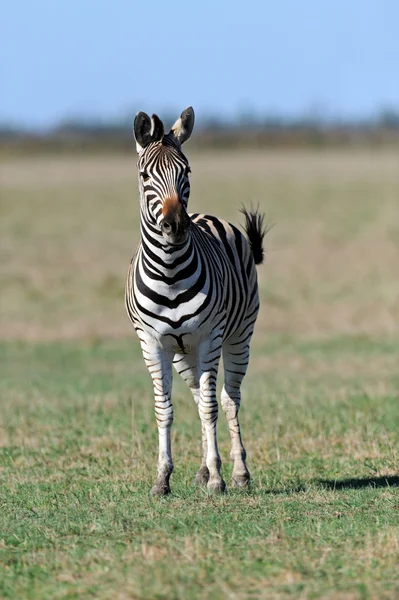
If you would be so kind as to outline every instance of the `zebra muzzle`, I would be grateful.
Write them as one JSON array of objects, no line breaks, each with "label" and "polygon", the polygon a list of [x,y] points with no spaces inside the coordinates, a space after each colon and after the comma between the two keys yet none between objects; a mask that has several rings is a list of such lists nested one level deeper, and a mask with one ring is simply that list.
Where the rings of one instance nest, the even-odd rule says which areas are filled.
[{"label": "zebra muzzle", "polygon": [[180,202],[174,205],[173,210],[166,210],[160,223],[162,233],[167,242],[173,244],[180,244],[185,242],[188,236],[188,231],[190,227],[191,221],[183,205]]}]

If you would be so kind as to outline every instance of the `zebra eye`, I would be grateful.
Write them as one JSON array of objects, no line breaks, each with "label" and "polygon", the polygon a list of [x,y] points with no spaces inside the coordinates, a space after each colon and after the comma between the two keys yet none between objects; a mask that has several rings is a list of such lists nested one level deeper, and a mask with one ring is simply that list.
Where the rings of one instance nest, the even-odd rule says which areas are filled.
[{"label": "zebra eye", "polygon": [[187,165],[185,172],[186,176],[188,176],[191,172],[191,168],[188,166]]},{"label": "zebra eye", "polygon": [[144,182],[147,182],[150,178],[149,174],[145,171],[141,171],[140,174]]}]

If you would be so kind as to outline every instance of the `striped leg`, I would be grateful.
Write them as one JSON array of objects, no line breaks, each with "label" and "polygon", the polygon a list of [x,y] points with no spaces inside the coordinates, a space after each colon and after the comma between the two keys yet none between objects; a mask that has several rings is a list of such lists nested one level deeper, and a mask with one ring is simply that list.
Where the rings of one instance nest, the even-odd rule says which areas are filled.
[{"label": "striped leg", "polygon": [[[175,355],[173,362],[175,369],[188,385],[192,393],[197,406],[199,406],[200,398],[200,389],[197,370],[197,357],[196,353],[186,355],[178,354]],[[207,443],[206,430],[203,422],[201,422],[202,436],[202,442],[201,463],[200,468],[197,473],[194,480],[194,485],[206,486],[209,479],[209,471],[206,463],[207,453]]]},{"label": "striped leg", "polygon": [[207,448],[206,463],[209,473],[209,480],[207,484],[208,490],[218,493],[224,492],[226,487],[220,473],[221,467],[221,461],[218,449],[217,440],[217,429],[218,407],[216,392],[217,371],[221,353],[221,335],[214,331],[212,340],[207,340],[200,345],[199,354],[199,362],[198,366],[200,389],[200,396],[198,408],[202,426],[205,431]]},{"label": "striped leg", "polygon": [[172,361],[173,355],[166,353],[159,347],[148,344],[141,339],[141,344],[146,365],[151,375],[153,383],[155,402],[155,414],[158,428],[159,440],[158,475],[157,479],[151,490],[151,494],[160,496],[170,493],[169,479],[173,469],[170,432],[173,421],[173,408],[171,399],[172,383]]},{"label": "striped leg", "polygon": [[231,441],[231,448],[230,457],[233,461],[232,486],[246,486],[250,478],[250,474],[246,466],[246,452],[243,446],[238,418],[238,414],[240,406],[241,396],[240,387],[246,372],[249,360],[249,341],[244,337],[244,341],[240,343],[239,339],[227,342],[223,346],[224,380],[224,384],[221,396],[221,403],[227,419],[228,423]]}]

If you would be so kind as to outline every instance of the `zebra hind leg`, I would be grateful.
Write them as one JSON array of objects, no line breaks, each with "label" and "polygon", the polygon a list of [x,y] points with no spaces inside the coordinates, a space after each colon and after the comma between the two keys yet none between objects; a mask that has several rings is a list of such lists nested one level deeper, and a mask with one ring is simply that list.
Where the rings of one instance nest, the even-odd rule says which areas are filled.
[{"label": "zebra hind leg", "polygon": [[202,426],[205,431],[207,446],[206,465],[209,471],[209,480],[207,484],[207,488],[210,492],[217,493],[224,493],[226,486],[221,474],[221,461],[217,441],[217,430],[218,404],[216,394],[216,384],[218,367],[221,353],[221,333],[218,329],[212,332],[212,338],[207,340],[200,345],[199,354],[198,372],[200,387],[200,395],[198,407],[199,415],[201,420]]},{"label": "zebra hind leg", "polygon": [[[184,355],[182,354],[176,354],[173,361],[173,364],[177,372],[188,385],[193,395],[196,405],[199,406],[200,394],[200,390],[197,371],[197,357],[193,354]],[[201,464],[194,479],[194,484],[200,486],[206,486],[209,480],[209,471],[206,464],[207,452],[207,444],[206,431],[204,426],[201,421],[202,437]]]},{"label": "zebra hind leg", "polygon": [[232,486],[244,487],[248,485],[250,478],[250,474],[246,465],[246,452],[242,442],[240,427],[238,419],[238,415],[241,399],[241,384],[246,372],[249,360],[249,345],[247,339],[241,346],[240,342],[225,344],[223,348],[224,376],[224,384],[221,395],[221,403],[227,419],[231,441],[231,448],[230,457],[233,462]]}]

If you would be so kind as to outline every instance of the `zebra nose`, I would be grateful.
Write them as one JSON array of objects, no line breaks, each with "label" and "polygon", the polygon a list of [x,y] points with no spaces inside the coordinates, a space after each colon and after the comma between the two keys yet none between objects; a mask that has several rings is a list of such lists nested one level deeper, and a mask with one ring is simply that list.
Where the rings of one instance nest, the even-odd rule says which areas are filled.
[{"label": "zebra nose", "polygon": [[175,233],[176,227],[177,226],[172,222],[169,221],[165,219],[161,222],[161,228],[164,233],[169,234],[171,233]]}]

